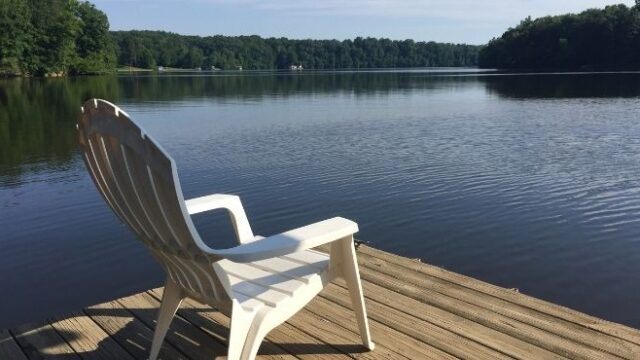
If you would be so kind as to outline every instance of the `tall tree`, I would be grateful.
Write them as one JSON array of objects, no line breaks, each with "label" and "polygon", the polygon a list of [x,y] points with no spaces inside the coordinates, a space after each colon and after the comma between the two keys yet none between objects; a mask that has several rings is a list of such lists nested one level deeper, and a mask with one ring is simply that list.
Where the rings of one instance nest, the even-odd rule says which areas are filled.
[{"label": "tall tree", "polygon": [[32,33],[31,16],[31,10],[27,0],[0,0],[0,72],[17,73],[21,71],[21,66],[22,62],[25,58],[25,53],[30,50]]},{"label": "tall tree", "polygon": [[109,33],[109,23],[106,14],[99,10],[92,4],[88,2],[80,2],[76,9],[76,16],[79,21],[79,28],[76,35],[75,44],[77,57],[72,67],[74,72],[81,73],[94,73],[109,70],[114,67],[116,63],[115,48]]},{"label": "tall tree", "polygon": [[75,35],[79,28],[79,22],[76,16],[77,1],[71,0],[29,0],[32,13],[33,35],[33,45],[29,54],[33,63],[26,64],[28,72],[37,74],[52,73],[65,73],[72,63],[75,56]]},{"label": "tall tree", "polygon": [[109,25],[106,15],[87,2],[75,0],[0,0],[0,73],[40,75],[55,73],[88,73],[108,71],[115,68],[115,48],[109,33]]}]

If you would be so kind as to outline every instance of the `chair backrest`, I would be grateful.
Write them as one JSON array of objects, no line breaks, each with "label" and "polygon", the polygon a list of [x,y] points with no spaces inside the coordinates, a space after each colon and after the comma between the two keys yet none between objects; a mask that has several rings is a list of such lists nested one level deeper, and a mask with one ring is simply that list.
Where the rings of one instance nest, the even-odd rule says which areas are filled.
[{"label": "chair backrest", "polygon": [[221,281],[212,270],[211,264],[220,258],[202,252],[197,244],[202,242],[187,211],[180,185],[174,160],[124,112],[116,106],[104,100],[92,99],[84,104],[78,126],[80,148],[87,167],[99,191],[116,215],[131,228],[148,247],[173,280],[187,289],[221,300],[228,298]]}]

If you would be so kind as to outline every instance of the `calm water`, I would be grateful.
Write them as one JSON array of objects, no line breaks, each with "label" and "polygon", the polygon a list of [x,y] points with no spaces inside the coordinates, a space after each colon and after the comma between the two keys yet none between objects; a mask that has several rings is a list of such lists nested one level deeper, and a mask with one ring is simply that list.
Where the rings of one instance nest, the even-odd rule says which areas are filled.
[{"label": "calm water", "polygon": [[[75,124],[81,102],[90,97],[102,97],[121,105],[176,158],[187,198],[216,192],[240,194],[257,233],[267,235],[339,214],[360,222],[360,238],[381,249],[412,257],[618,322],[640,326],[640,74],[515,75],[403,71],[397,72],[209,75],[0,80],[0,328],[59,314],[161,284],[162,274],[141,244],[119,223],[97,194],[76,151]],[[232,232],[223,212],[198,216],[195,223],[209,242],[231,247]]]}]

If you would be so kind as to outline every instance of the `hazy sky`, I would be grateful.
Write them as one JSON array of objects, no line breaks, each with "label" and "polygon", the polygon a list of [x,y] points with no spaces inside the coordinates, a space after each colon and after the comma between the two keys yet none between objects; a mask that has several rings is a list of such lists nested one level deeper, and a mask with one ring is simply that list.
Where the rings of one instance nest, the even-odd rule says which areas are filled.
[{"label": "hazy sky", "polygon": [[384,37],[394,39],[410,38],[419,41],[428,40],[480,44],[500,35],[509,27],[517,25],[521,19],[529,15],[533,17],[570,12],[578,12],[588,8],[620,3],[633,4],[633,0],[448,0],[274,0],[93,0],[96,6],[107,13],[113,30],[143,29],[152,30],[162,30],[193,35],[250,35],[255,34],[265,37],[277,37],[325,39],[343,39],[361,36]]}]

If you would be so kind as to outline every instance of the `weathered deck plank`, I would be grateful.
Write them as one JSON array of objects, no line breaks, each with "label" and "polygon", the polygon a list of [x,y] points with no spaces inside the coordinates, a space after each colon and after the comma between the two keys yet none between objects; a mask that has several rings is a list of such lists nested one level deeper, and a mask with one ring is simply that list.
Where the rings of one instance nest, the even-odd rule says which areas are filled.
[{"label": "weathered deck plank", "polygon": [[359,258],[374,257],[390,264],[396,264],[419,272],[425,275],[429,275],[443,279],[450,283],[459,285],[535,310],[541,313],[571,322],[584,327],[640,345],[640,331],[626,326],[601,319],[566,307],[528,296],[524,294],[481,281],[470,277],[389,253],[362,245]]},{"label": "weathered deck plank", "polygon": [[[367,352],[360,344],[360,339],[344,281],[338,280],[327,288],[302,311],[270,333],[260,349],[258,358],[266,360],[323,359],[564,359],[640,359],[640,331],[607,321],[436,267],[361,245],[358,255],[372,334],[377,347],[373,352]],[[0,359],[145,359],[149,350],[162,289],[153,289],[146,292],[92,306],[70,316],[0,332]],[[180,308],[161,351],[161,358],[192,360],[225,358],[229,319],[222,314],[193,300],[187,299]]]},{"label": "weathered deck plank", "polygon": [[20,348],[16,341],[13,337],[8,330],[0,330],[0,359],[7,359],[26,360],[27,358]]},{"label": "weathered deck plank", "polygon": [[45,323],[40,325],[33,325],[33,324],[21,326],[12,331],[20,347],[29,359],[37,359],[70,360],[81,359],[67,343],[49,323]]},{"label": "weathered deck plank", "polygon": [[[446,288],[426,278],[417,278],[407,270],[393,269],[389,266],[379,271],[365,268],[361,274],[363,279],[376,283],[425,303],[435,306],[500,332],[556,354],[562,357],[592,359],[615,359],[613,355],[594,349],[585,343],[579,344],[570,339],[574,335],[569,331],[561,331],[559,321],[551,323],[544,329],[531,325],[520,318],[512,318],[503,314],[512,303],[496,304],[493,298],[485,298],[478,294],[467,293],[455,290],[453,285]],[[536,357],[552,358],[552,355],[548,353],[544,354],[538,353]]]},{"label": "weathered deck plank", "polygon": [[[90,317],[122,347],[136,359],[141,360],[147,360],[151,346],[153,331],[138,319],[128,310],[116,301],[112,301],[106,303],[95,305],[84,310],[85,314]],[[187,360],[189,359],[174,348],[170,343],[164,342],[159,356],[164,359]]]},{"label": "weathered deck plank", "polygon": [[84,360],[107,360],[112,359],[133,360],[133,357],[90,318],[82,313],[74,313],[69,316],[59,318],[51,322],[51,326],[55,329],[73,350]]},{"label": "weathered deck plank", "polygon": [[[370,324],[372,337],[375,338],[376,346],[382,346],[404,357],[411,359],[421,358],[426,359],[456,359],[456,357],[430,345],[422,342],[418,339],[393,329],[380,322],[374,320],[370,318]],[[328,320],[329,326],[336,326],[333,324],[339,324],[353,333],[356,337],[352,340],[355,345],[360,343],[355,317],[350,309],[329,301],[322,297],[318,297],[312,301],[308,309],[322,319]],[[367,353],[375,358],[379,355],[375,353]],[[398,355],[392,355],[392,358],[398,358]]]},{"label": "weathered deck plank", "polygon": [[[202,331],[180,316],[176,316],[172,323],[165,340],[189,358],[194,359],[217,359],[226,355],[226,346],[212,337]],[[144,292],[139,294],[117,300],[128,309],[147,326],[151,328],[155,328],[155,321],[160,302],[148,293]]]},{"label": "weathered deck plank", "polygon": [[[367,297],[367,307],[370,319],[387,325],[395,330],[413,337],[425,343],[459,357],[469,359],[511,359],[508,349],[503,348],[513,347],[513,339],[509,338],[500,342],[501,333],[495,332],[491,333],[491,329],[478,327],[474,328],[474,333],[486,340],[484,344],[470,337],[464,337],[448,329],[454,327],[463,326],[464,319],[459,318],[449,322],[436,322],[432,323],[425,321],[423,317],[432,318],[440,310],[436,308],[428,308],[415,306],[421,304],[410,303],[410,299],[396,293],[392,294],[394,302],[398,302],[400,307],[412,313],[399,311],[394,307]],[[342,297],[348,294],[347,289],[341,287],[329,288],[323,293],[322,297],[327,299],[329,304],[334,302],[349,307],[348,301],[343,301]],[[533,355],[537,353],[526,348],[520,352],[514,351],[516,356]],[[502,351],[495,350],[485,343],[496,344],[496,348],[503,347]],[[370,287],[365,281],[364,286],[365,295]],[[386,289],[379,288],[380,292],[391,293]],[[411,307],[403,307],[408,304]]]}]

